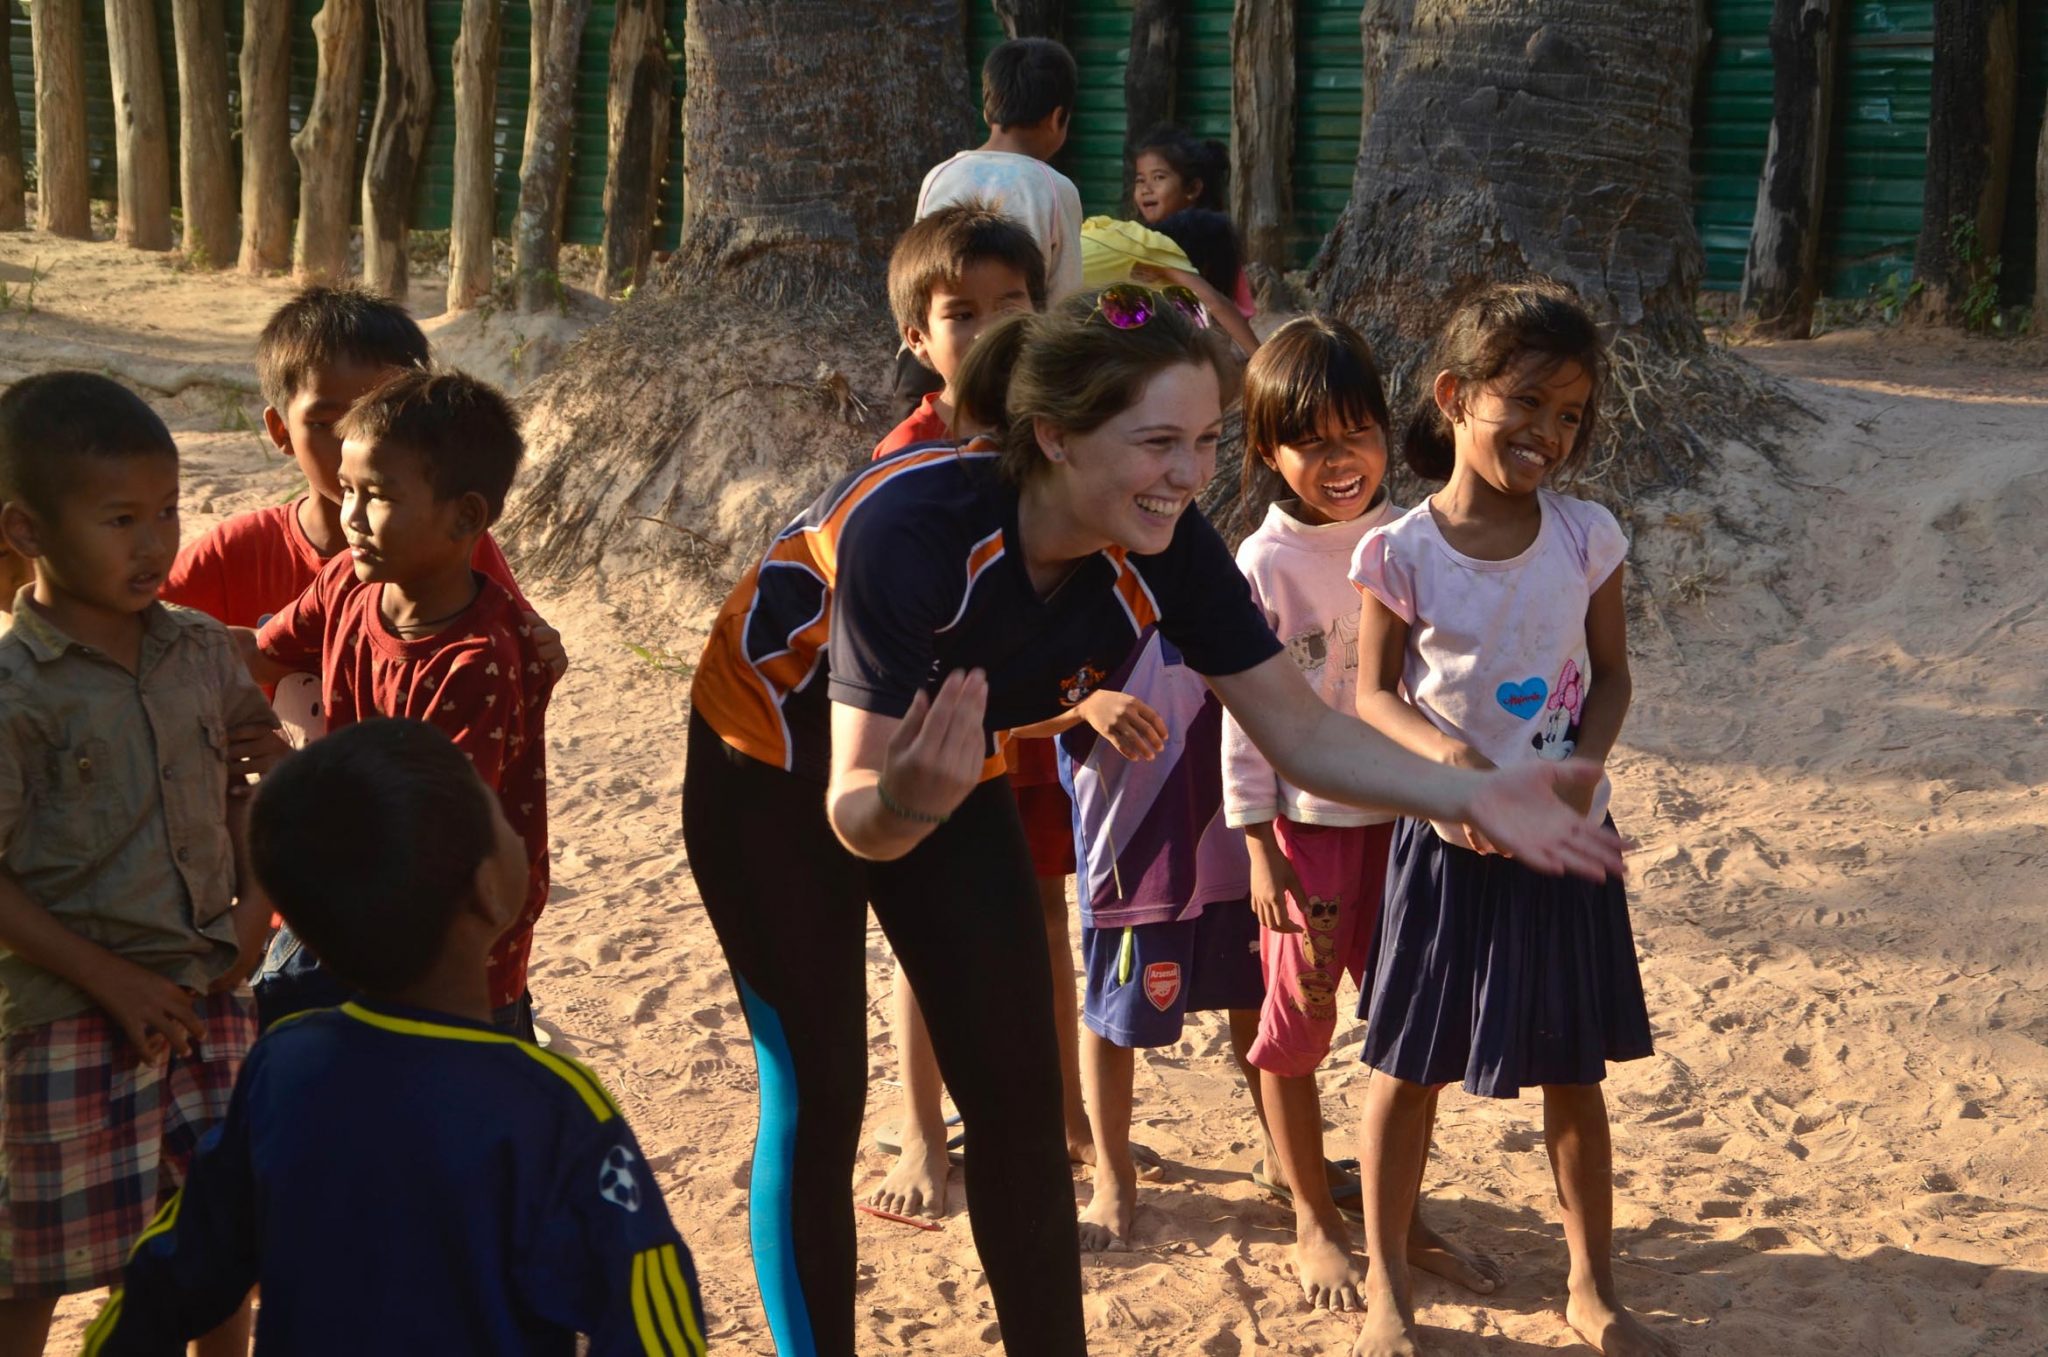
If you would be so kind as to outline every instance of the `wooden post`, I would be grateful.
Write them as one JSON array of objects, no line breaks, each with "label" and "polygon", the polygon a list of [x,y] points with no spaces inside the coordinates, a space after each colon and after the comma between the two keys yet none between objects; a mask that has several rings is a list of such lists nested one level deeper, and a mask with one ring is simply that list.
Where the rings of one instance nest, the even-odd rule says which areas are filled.
[{"label": "wooden post", "polygon": [[2043,111],[2043,133],[2038,142],[2035,170],[2035,187],[2036,207],[2034,288],[2032,300],[2033,332],[2040,333],[2048,324],[2048,110]]},{"label": "wooden post", "polygon": [[35,88],[38,226],[54,235],[81,239],[90,238],[90,199],[83,61],[82,0],[37,0],[30,8]]},{"label": "wooden post", "polygon": [[604,195],[605,223],[599,291],[609,297],[644,280],[652,252],[654,224],[673,123],[671,116],[672,71],[664,49],[661,0],[618,0],[610,56],[607,177]]},{"label": "wooden post", "polygon": [[305,283],[335,281],[348,275],[351,193],[365,51],[365,13],[362,0],[326,0],[312,22],[318,55],[315,88],[303,125],[291,144],[300,169],[300,199],[296,246],[296,278]]},{"label": "wooden post", "polygon": [[9,0],[0,0],[0,230],[20,230],[26,227],[24,154],[20,113],[15,100],[11,60],[13,3]]},{"label": "wooden post", "polygon": [[495,224],[493,120],[495,115],[497,69],[502,29],[502,0],[464,0],[460,33],[453,53],[456,129],[447,310],[466,310],[491,291]]},{"label": "wooden post", "polygon": [[291,180],[296,168],[292,157],[289,125],[290,45],[290,8],[270,0],[244,0],[244,31],[240,59],[241,114],[243,127],[242,232],[239,265],[244,273],[261,274],[286,270],[291,266],[293,205]]},{"label": "wooden post", "polygon": [[196,267],[217,269],[230,266],[237,248],[236,196],[229,124],[223,0],[173,0],[174,43],[179,85],[179,125],[180,193],[184,224],[183,255]]},{"label": "wooden post", "polygon": [[1135,173],[1133,147],[1151,128],[1174,119],[1175,73],[1181,35],[1180,0],[1138,0],[1133,7],[1125,79],[1126,120],[1124,201],[1129,208]]},{"label": "wooden post", "polygon": [[106,0],[107,34],[114,114],[117,168],[117,243],[145,250],[169,250],[172,245],[168,132],[155,13],[150,0]]},{"label": "wooden post", "polygon": [[1922,287],[1915,310],[1919,317],[1939,323],[1983,323],[1978,300],[1987,284],[1995,292],[1996,280],[1989,271],[2000,251],[2014,118],[2017,42],[2017,0],[1945,0],[1934,7],[1934,47],[1923,215],[1914,271]]},{"label": "wooden post", "polygon": [[[1008,38],[1031,37],[1061,38],[1064,15],[1063,0],[990,0]],[[978,72],[970,72],[978,84]]]},{"label": "wooden post", "polygon": [[1295,16],[1293,0],[1236,0],[1231,23],[1232,83],[1231,212],[1245,245],[1246,263],[1257,262],[1277,270],[1285,267],[1291,215],[1291,184],[1294,108]]},{"label": "wooden post", "polygon": [[1846,5],[1839,0],[1776,0],[1770,30],[1774,80],[1774,107],[1764,168],[1760,177],[1754,224],[1740,294],[1740,310],[1753,317],[1760,333],[1801,340],[1810,336],[1814,305],[1820,291],[1820,228],[1827,171],[1836,43]]},{"label": "wooden post", "polygon": [[518,309],[531,313],[560,303],[564,294],[557,271],[567,175],[571,158],[577,54],[592,0],[553,0],[547,7],[547,27],[541,28],[543,5],[535,0],[534,63],[536,68],[525,138],[518,211],[514,223],[514,255]]},{"label": "wooden post", "polygon": [[425,0],[375,0],[381,62],[377,99],[362,186],[363,274],[368,288],[403,302],[408,292],[406,245],[413,188],[436,93],[427,40]]}]

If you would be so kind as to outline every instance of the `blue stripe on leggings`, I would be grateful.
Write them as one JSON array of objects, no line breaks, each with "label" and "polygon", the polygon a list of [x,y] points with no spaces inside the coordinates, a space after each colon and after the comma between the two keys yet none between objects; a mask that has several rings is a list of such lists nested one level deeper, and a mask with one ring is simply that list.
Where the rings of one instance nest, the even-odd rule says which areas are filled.
[{"label": "blue stripe on leggings", "polygon": [[752,1164],[749,1207],[751,1245],[757,1281],[777,1353],[782,1357],[816,1357],[817,1348],[796,1265],[793,1225],[793,1171],[797,1130],[798,1098],[792,1054],[778,1013],[741,978],[735,974],[756,1053],[760,1111]]}]

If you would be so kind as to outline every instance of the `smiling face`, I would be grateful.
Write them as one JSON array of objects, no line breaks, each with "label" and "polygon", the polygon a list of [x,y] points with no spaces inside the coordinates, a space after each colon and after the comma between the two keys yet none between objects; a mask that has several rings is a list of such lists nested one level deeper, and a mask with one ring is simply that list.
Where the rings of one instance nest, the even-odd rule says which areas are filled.
[{"label": "smiling face", "polygon": [[75,616],[109,620],[141,612],[155,600],[179,546],[179,462],[174,453],[152,452],[129,455],[81,455],[71,484],[58,499],[54,515],[44,518],[15,503],[0,513],[9,540],[22,557],[35,560],[39,578],[37,598],[64,625],[75,625]]},{"label": "smiling face", "polygon": [[1380,490],[1387,464],[1385,433],[1369,413],[1360,412],[1354,419],[1342,419],[1328,412],[1315,434],[1281,445],[1263,458],[1283,479],[1300,502],[1302,519],[1313,524],[1348,522],[1362,515]]},{"label": "smiling face", "polygon": [[341,520],[357,579],[409,585],[469,561],[475,535],[482,528],[471,526],[482,506],[480,496],[468,495],[448,500],[437,499],[416,454],[391,442],[369,443],[347,440],[342,446],[337,479],[342,491]]},{"label": "smiling face", "polygon": [[1592,377],[1581,365],[1569,361],[1553,366],[1545,356],[1533,355],[1490,383],[1461,383],[1450,373],[1438,374],[1434,398],[1454,424],[1457,465],[1502,494],[1531,495],[1576,449],[1593,391]]},{"label": "smiling face", "polygon": [[1156,223],[1175,212],[1196,206],[1203,186],[1200,180],[1188,181],[1156,152],[1147,151],[1138,153],[1134,160],[1133,199],[1144,221],[1149,224]]},{"label": "smiling face", "polygon": [[273,407],[265,411],[266,428],[279,451],[294,458],[313,491],[328,503],[339,504],[343,497],[338,478],[343,443],[334,426],[358,399],[400,370],[391,366],[353,361],[342,361],[313,367],[281,411]]},{"label": "smiling face", "polygon": [[970,261],[958,278],[933,286],[924,329],[912,325],[906,331],[906,342],[918,359],[950,384],[974,339],[999,316],[1033,309],[1028,281],[1020,270],[1003,260],[986,258]]},{"label": "smiling face", "polygon": [[1041,452],[1054,464],[1047,480],[1073,538],[1122,547],[1137,554],[1157,554],[1169,546],[1180,518],[1213,474],[1221,419],[1218,375],[1208,364],[1177,363],[1151,376],[1133,403],[1094,430],[1076,434],[1039,421],[1035,429]]}]

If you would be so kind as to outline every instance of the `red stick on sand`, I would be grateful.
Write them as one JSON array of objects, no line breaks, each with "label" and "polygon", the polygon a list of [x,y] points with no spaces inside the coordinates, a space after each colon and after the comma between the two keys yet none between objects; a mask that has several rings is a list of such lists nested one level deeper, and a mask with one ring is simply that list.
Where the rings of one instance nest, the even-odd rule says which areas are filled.
[{"label": "red stick on sand", "polygon": [[876,1217],[928,1231],[935,1231],[941,1228],[938,1223],[916,1219],[864,1204],[855,1203],[857,1210]]}]

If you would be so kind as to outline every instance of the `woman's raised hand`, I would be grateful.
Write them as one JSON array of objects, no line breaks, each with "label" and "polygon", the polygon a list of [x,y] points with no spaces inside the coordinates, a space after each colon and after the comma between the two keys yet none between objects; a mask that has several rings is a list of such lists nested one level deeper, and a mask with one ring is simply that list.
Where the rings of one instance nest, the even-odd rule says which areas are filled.
[{"label": "woman's raised hand", "polygon": [[1462,818],[1498,851],[1516,858],[1532,868],[1552,875],[1572,874],[1596,881],[1625,873],[1622,839],[1612,830],[1591,822],[1564,800],[1602,777],[1602,767],[1587,760],[1569,759],[1557,762],[1537,760],[1485,775]]},{"label": "woman's raised hand", "polygon": [[919,816],[944,817],[954,811],[979,782],[986,748],[983,725],[988,689],[985,673],[979,670],[951,672],[932,698],[921,690],[888,742],[886,758],[878,779],[885,807],[892,803]]}]

